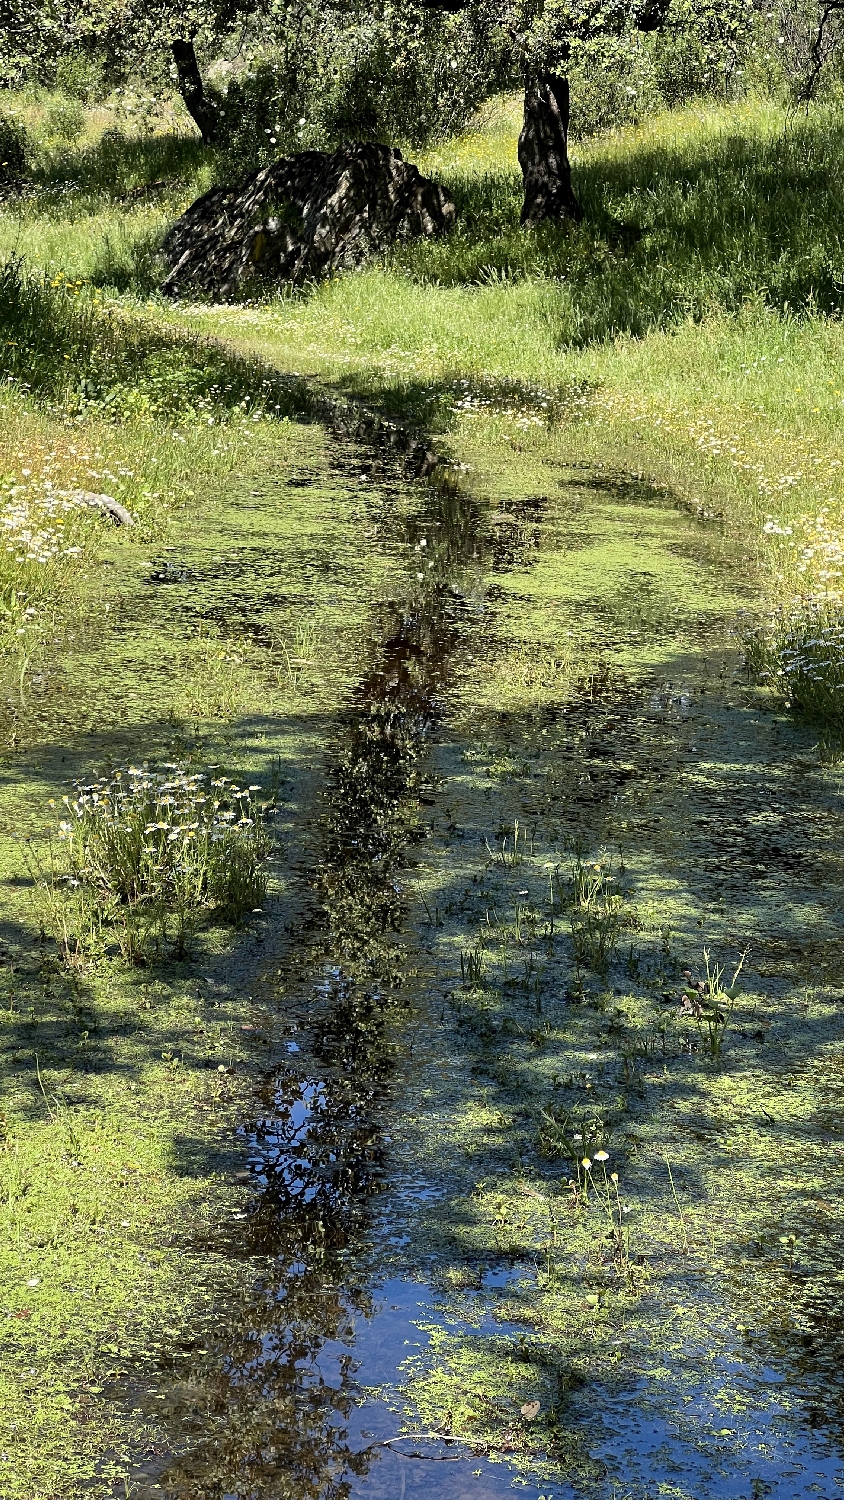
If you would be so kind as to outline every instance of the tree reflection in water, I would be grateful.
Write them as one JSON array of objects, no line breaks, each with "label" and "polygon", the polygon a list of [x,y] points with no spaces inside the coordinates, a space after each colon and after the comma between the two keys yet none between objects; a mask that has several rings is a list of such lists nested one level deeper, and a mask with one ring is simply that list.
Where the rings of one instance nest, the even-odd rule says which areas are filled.
[{"label": "tree reflection in water", "polygon": [[353,1353],[355,1324],[372,1317],[377,1255],[369,1220],[369,1201],[384,1186],[381,1128],[408,1010],[401,983],[407,964],[401,936],[407,915],[400,874],[416,832],[427,734],[435,724],[454,649],[470,614],[465,601],[489,548],[478,503],[455,486],[428,487],[400,540],[409,564],[405,597],[385,605],[380,615],[380,644],[330,747],[319,820],[319,860],[310,877],[319,910],[298,959],[306,975],[307,1077],[291,1072],[275,1082],[273,1111],[254,1128],[252,1167],[260,1190],[244,1235],[244,1253],[265,1257],[266,1272],[252,1299],[224,1330],[211,1375],[195,1390],[191,1451],[165,1476],[165,1487],[181,1497],[248,1500],[341,1500],[371,1463],[372,1451],[350,1436],[349,1419],[365,1377]]}]

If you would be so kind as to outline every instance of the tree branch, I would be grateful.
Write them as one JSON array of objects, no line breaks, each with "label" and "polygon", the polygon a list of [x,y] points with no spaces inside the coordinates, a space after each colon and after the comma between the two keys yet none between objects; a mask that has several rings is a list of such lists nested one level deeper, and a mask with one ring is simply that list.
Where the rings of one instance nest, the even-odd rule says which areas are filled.
[{"label": "tree branch", "polygon": [[832,17],[844,11],[844,0],[829,0],[822,12],[817,31],[811,50],[811,65],[800,94],[800,100],[808,104],[814,96],[820,75],[828,56],[823,50],[824,34]]}]

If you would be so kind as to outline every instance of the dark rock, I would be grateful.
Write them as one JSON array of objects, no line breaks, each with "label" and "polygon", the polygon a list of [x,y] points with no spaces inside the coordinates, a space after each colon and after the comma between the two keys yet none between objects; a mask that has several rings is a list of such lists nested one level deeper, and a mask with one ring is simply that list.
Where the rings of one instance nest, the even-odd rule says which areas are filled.
[{"label": "dark rock", "polygon": [[296,283],[356,265],[400,239],[440,234],[454,225],[455,205],[444,189],[404,161],[399,150],[376,144],[357,144],[329,153],[310,151],[288,156],[246,177],[238,186],[215,188],[194,202],[168,232],[163,247],[171,268],[162,286],[165,293],[204,292],[223,298],[231,296],[239,284],[251,276]]}]

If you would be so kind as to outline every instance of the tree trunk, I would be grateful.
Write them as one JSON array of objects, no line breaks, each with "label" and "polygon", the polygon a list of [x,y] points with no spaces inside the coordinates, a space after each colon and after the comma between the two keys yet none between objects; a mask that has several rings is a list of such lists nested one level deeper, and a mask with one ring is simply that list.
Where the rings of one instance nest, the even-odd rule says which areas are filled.
[{"label": "tree trunk", "polygon": [[176,68],[179,88],[186,108],[200,131],[204,145],[214,145],[219,141],[221,124],[216,106],[206,97],[192,39],[175,39],[170,46]]},{"label": "tree trunk", "polygon": [[521,224],[535,224],[543,220],[582,219],[582,210],[572,188],[567,146],[570,107],[568,80],[552,73],[539,73],[525,90],[524,120],[518,143],[518,157],[524,180],[524,202],[521,214]]}]

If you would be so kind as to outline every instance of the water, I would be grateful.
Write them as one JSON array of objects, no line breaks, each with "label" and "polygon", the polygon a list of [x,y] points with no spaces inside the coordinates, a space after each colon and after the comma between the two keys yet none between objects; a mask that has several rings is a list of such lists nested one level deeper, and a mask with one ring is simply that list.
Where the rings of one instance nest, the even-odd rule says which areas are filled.
[{"label": "water", "polygon": [[[567,474],[545,495],[485,504],[454,487],[409,489],[395,478],[360,489],[360,456],[339,457],[328,506],[339,531],[267,523],[267,507],[217,516],[212,534],[156,559],[127,612],[138,629],[119,671],[95,655],[90,734],[67,747],[48,684],[29,712],[53,729],[46,760],[70,755],[68,773],[100,753],[134,753],[142,723],[153,753],[167,726],[128,693],[129,672],[163,683],[156,642],[200,619],[225,627],[260,658],[277,650],[279,617],[313,606],[336,634],[336,670],[292,716],[274,695],[239,731],[276,756],[295,790],[283,836],[296,848],[285,936],[266,925],[267,950],[236,955],[231,967],[279,1017],[287,1052],[236,1142],[255,1193],[227,1248],[255,1270],[242,1304],[220,1307],[217,1333],[167,1385],[168,1440],[132,1473],[136,1494],[207,1500],[570,1497],[750,1500],[840,1494],[840,1308],[833,1295],[842,1244],[829,1144],[840,1137],[839,1022],[833,1005],[842,879],[828,833],[837,815],[836,789],[811,760],[811,736],[764,712],[741,683],[727,628],[747,596],[719,535],[632,479]],[[604,976],[574,969],[564,913],[545,902],[550,866],[609,845],[636,902],[613,968]],[[570,1158],[539,1147],[537,1121],[588,1122],[597,1097],[613,1119],[609,1138],[637,1224],[627,1267],[569,1206]],[[722,1069],[708,1064],[694,1029],[659,1048],[659,1014],[675,1015],[684,962],[699,962],[704,939],[734,951],[752,938],[756,1010],[734,1025]],[[481,1002],[459,978],[459,959],[487,934],[488,995]],[[636,1051],[635,1006],[649,1007],[649,1051]],[[672,1156],[683,1222],[667,1189],[665,1156]],[[799,1252],[777,1250],[779,1231],[802,1234]],[[97,721],[97,692],[112,703],[113,725]],[[805,1075],[825,1078],[823,1098],[805,1095]]]},{"label": "water", "polygon": [[[424,983],[412,975],[423,954],[408,947],[407,864],[421,836],[417,805],[440,807],[456,767],[447,707],[488,650],[490,626],[530,609],[524,570],[542,570],[542,546],[562,539],[542,529],[544,502],[502,507],[491,522],[467,495],[448,492],[428,497],[405,526],[409,573],[404,595],[383,608],[380,650],[359,682],[333,742],[319,815],[320,853],[309,878],[320,910],[307,944],[314,978],[298,977],[301,1050],[275,1094],[273,1111],[252,1132],[250,1162],[258,1194],[250,1227],[273,1254],[272,1313],[263,1318],[260,1356],[232,1358],[219,1410],[231,1419],[233,1390],[262,1388],[249,1417],[270,1403],[271,1459],[264,1439],[184,1468],[203,1494],[211,1476],[242,1474],[229,1499],[307,1493],[356,1497],[552,1495],[743,1497],[835,1495],[843,1485],[840,1456],[823,1434],[806,1426],[794,1382],[782,1400],[784,1374],[736,1348],[734,1333],[691,1356],[662,1349],[656,1375],[635,1374],[636,1351],[610,1386],[591,1381],[568,1396],[564,1425],[580,1449],[574,1462],[546,1457],[541,1448],[515,1468],[507,1453],[522,1446],[517,1402],[491,1462],[484,1444],[453,1440],[448,1423],[430,1433],[407,1397],[407,1379],[431,1357],[432,1329],[524,1348],[524,1332],[505,1316],[514,1294],[544,1274],[540,1259],[481,1264],[472,1287],[455,1298],[422,1274],[423,1260],[437,1273],[436,1254],[417,1246],[419,1210],[449,1203],[450,1172],[415,1166],[406,1130],[413,1085],[451,1065],[439,1052]],[[601,666],[583,707],[569,701],[564,731],[554,710],[498,716],[508,755],[531,754],[528,739],[553,727],[558,758],[555,774],[569,780],[569,816],[593,825],[637,777],[657,781],[713,734],[734,745],[736,707],[725,700],[708,722],[699,697],[712,686],[700,643],[737,602],[709,577],[702,611],[683,607],[689,579],[651,576],[600,542],[593,516],[577,515],[573,540],[582,560],[567,610],[583,642],[586,593],[601,568],[601,591],[590,610],[619,666]],[[671,569],[684,548],[693,578],[718,565],[718,539],[679,521],[634,488],[611,492],[609,523],[655,528]],[[460,859],[451,811],[441,841],[449,860]],[[417,1258],[413,1277],[384,1270]],[[405,1143],[396,1149],[389,1128],[400,1129],[404,1109]],[[564,537],[573,524],[563,508]]]}]

